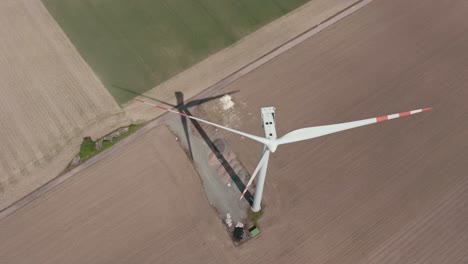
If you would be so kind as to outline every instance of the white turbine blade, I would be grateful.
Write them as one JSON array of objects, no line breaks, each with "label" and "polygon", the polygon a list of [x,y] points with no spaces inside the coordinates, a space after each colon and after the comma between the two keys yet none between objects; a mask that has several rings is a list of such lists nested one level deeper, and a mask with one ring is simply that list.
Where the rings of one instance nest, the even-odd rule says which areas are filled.
[{"label": "white turbine blade", "polygon": [[261,159],[260,160],[251,177],[244,190],[240,198],[241,201],[244,196],[245,194],[248,190],[252,183],[259,171],[262,166],[268,159],[270,151],[266,148]]},{"label": "white turbine blade", "polygon": [[187,114],[158,105],[153,104],[139,99],[133,99],[135,100],[156,107],[169,112],[175,113],[188,118],[204,123],[223,129],[240,135],[246,137],[264,144],[266,144],[271,143],[269,139],[253,135],[233,129],[213,123]]},{"label": "white turbine blade", "polygon": [[330,134],[354,128],[385,121],[426,111],[433,109],[431,108],[425,108],[394,114],[386,115],[378,117],[367,119],[350,122],[329,125],[312,127],[295,130],[285,135],[277,140],[278,144],[283,144],[295,142],[304,140],[311,139]]}]

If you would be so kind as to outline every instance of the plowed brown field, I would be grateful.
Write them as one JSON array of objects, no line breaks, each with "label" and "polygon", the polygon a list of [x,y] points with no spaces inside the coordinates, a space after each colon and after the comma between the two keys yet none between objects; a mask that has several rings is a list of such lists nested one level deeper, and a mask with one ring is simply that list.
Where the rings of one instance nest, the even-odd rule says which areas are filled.
[{"label": "plowed brown field", "polygon": [[84,136],[100,137],[123,125],[127,122],[123,112],[80,56],[39,0],[0,1],[0,149],[0,210],[45,183],[60,173],[77,153],[80,144]]},{"label": "plowed brown field", "polygon": [[[463,0],[449,1],[377,0],[331,27],[226,88],[225,91],[241,90],[234,95],[239,121],[227,125],[262,136],[259,108],[263,106],[277,106],[276,125],[280,136],[293,129],[355,120],[433,105],[434,110],[426,113],[380,124],[356,129],[305,142],[282,146],[271,156],[265,192],[266,211],[261,223],[265,230],[263,235],[243,249],[251,259],[258,258],[264,263],[445,263],[468,263],[468,126],[468,2]],[[225,133],[242,162],[252,171],[259,159],[260,144],[252,151],[253,142],[231,134]],[[228,119],[218,114],[211,114],[212,120],[220,122]]]},{"label": "plowed brown field", "polygon": [[228,261],[229,249],[223,249],[232,245],[221,223],[203,195],[200,180],[189,160],[167,128],[161,127],[152,130],[117,152],[109,156],[100,163],[93,166],[68,181],[0,222],[0,255],[3,263],[179,263],[224,263]]},{"label": "plowed brown field", "polygon": [[[230,126],[262,136],[259,107],[272,105],[277,107],[277,126],[279,136],[295,128],[353,120],[429,106],[435,107],[430,112],[348,131],[315,140],[280,147],[271,157],[264,198],[265,213],[261,221],[262,235],[235,249],[200,192],[201,186],[185,156],[165,130],[154,130],[80,174],[0,222],[0,255],[6,263],[303,263],[468,263],[468,257],[468,121],[468,42],[468,1],[377,0],[369,5],[227,87],[225,91],[242,90],[234,95],[235,111],[240,114]],[[228,140],[244,164],[252,171],[257,162],[261,146],[225,132]],[[210,105],[206,109],[214,121],[230,120],[210,111]]]}]

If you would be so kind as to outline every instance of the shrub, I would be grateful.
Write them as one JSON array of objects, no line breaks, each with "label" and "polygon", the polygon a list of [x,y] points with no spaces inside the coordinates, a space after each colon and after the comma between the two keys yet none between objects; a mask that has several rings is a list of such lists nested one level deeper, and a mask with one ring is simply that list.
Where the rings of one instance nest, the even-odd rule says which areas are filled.
[{"label": "shrub", "polygon": [[79,155],[81,159],[85,159],[90,157],[93,156],[96,152],[96,143],[89,137],[85,137],[82,144],[81,143],[80,151]]}]

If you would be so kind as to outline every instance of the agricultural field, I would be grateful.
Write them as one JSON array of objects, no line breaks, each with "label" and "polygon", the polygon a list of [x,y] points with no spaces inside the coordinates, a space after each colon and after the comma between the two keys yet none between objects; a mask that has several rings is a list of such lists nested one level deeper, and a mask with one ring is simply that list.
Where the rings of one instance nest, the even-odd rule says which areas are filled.
[{"label": "agricultural field", "polygon": [[82,58],[50,15],[40,0],[34,0],[0,1],[0,133],[0,209],[2,209],[55,177],[66,168],[68,164],[77,153],[84,136],[101,137],[117,128],[129,124],[125,114]]},{"label": "agricultural field", "polygon": [[[155,128],[106,156],[102,160],[0,221],[0,254],[6,263],[248,263],[395,263],[468,263],[468,257],[468,179],[466,175],[468,154],[468,92],[466,88],[468,63],[468,25],[466,21],[468,3],[464,1],[377,0],[233,83],[218,93],[241,90],[232,95],[235,106],[227,111],[220,111],[212,100],[203,106],[211,120],[254,134],[262,135],[259,107],[275,105],[278,135],[302,127],[349,121],[430,106],[435,108],[425,113],[360,128],[309,141],[282,146],[271,155],[264,195],[264,214],[260,220],[261,234],[236,249],[201,191],[201,183],[186,155],[179,147],[174,136],[162,127]],[[242,162],[251,171],[256,166],[262,146],[233,134],[222,133]]]},{"label": "agricultural field", "polygon": [[130,1],[122,0],[111,1],[67,0],[42,0],[47,8],[66,33],[86,61],[93,69],[117,101],[122,104],[139,94],[143,93],[217,51],[234,43],[246,35],[278,17],[283,15],[306,2],[307,0],[199,0],[159,0],[155,1],[145,0]]}]

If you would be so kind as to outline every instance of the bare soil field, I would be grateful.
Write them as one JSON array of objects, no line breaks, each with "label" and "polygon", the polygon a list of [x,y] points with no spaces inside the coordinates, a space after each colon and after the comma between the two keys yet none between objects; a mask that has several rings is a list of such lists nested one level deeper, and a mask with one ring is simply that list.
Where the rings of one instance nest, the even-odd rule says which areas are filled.
[{"label": "bare soil field", "polygon": [[[277,107],[277,126],[279,135],[300,127],[348,121],[429,106],[435,107],[430,112],[353,130],[306,142],[282,146],[271,156],[264,197],[265,213],[260,221],[262,234],[237,248],[232,245],[220,223],[201,192],[201,185],[192,167],[166,130],[156,129],[89,168],[0,222],[0,254],[6,263],[322,263],[468,263],[468,164],[468,85],[468,26],[466,22],[468,3],[464,1],[377,0],[364,8],[227,87],[225,91],[242,90],[232,96],[236,104],[231,112],[213,111],[215,104],[204,106],[212,120],[262,136],[259,107],[272,105]],[[261,146],[231,134],[223,133],[242,162],[251,172],[258,161]]]},{"label": "bare soil field", "polygon": [[[264,230],[263,235],[242,249],[243,257],[266,263],[468,263],[468,76],[468,1],[377,0],[229,86],[224,91],[241,90],[233,96],[236,109],[225,113],[214,106],[205,108],[213,120],[250,133],[263,135],[260,117],[260,106],[277,106],[276,123],[279,136],[297,128],[356,120],[429,106],[435,107],[432,111],[407,118],[352,130],[309,141],[279,147],[271,157],[264,195],[265,213],[261,223]],[[258,162],[262,146],[232,134],[224,133],[244,165],[252,172]]]},{"label": "bare soil field", "polygon": [[222,263],[230,262],[228,249],[232,244],[216,215],[203,194],[200,180],[189,160],[167,128],[159,126],[106,158],[101,162],[89,168],[0,222],[0,255],[4,263]]},{"label": "bare soil field", "polygon": [[16,1],[1,1],[0,6],[0,144],[0,209],[4,208],[56,176],[65,168],[77,152],[84,136],[100,137],[121,126],[128,124],[124,113],[83,60],[39,0],[20,0]]}]

